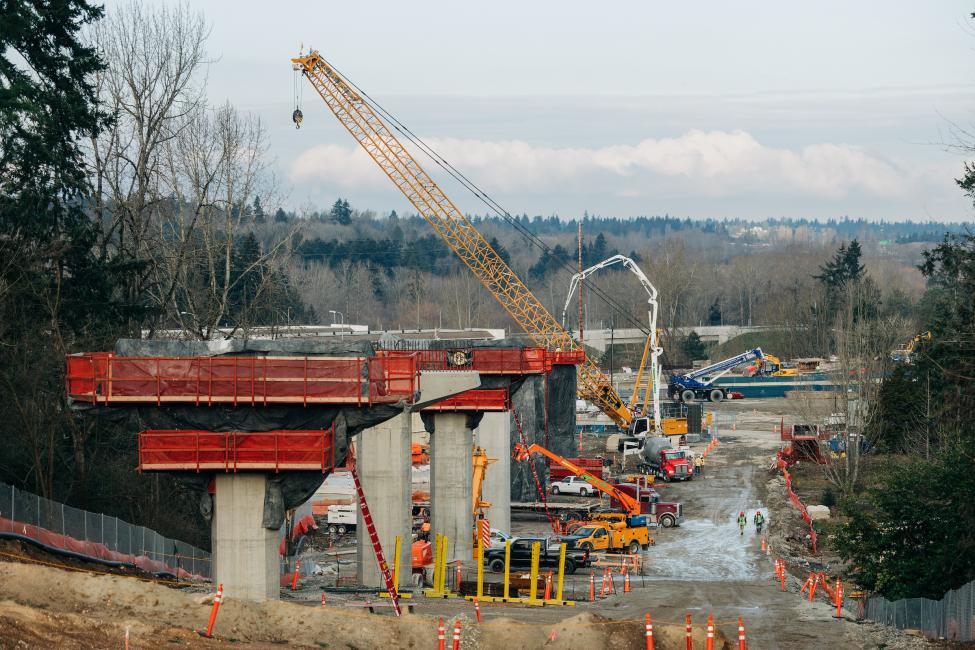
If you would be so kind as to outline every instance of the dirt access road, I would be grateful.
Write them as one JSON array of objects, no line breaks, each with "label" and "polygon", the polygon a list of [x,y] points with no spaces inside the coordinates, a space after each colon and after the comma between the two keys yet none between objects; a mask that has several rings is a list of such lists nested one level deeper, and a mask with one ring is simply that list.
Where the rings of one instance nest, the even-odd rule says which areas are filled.
[{"label": "dirt access road", "polygon": [[[658,486],[663,499],[683,502],[686,522],[679,528],[655,531],[656,545],[645,554],[645,577],[635,580],[633,591],[593,603],[580,602],[576,607],[535,610],[503,609],[504,616],[519,619],[554,622],[571,613],[591,611],[619,620],[639,619],[648,611],[661,623],[680,624],[690,612],[696,625],[704,623],[709,613],[713,613],[720,631],[729,639],[737,639],[737,618],[744,618],[750,648],[929,648],[929,643],[880,626],[833,619],[834,609],[818,597],[812,605],[796,593],[802,583],[791,575],[784,594],[772,580],[772,562],[760,551],[760,539],[750,523],[741,537],[736,521],[739,510],[745,510],[750,521],[756,509],[761,508],[768,518],[797,516],[791,512],[770,512],[764,502],[766,485],[775,475],[768,468],[780,442],[777,428],[785,408],[784,400],[769,399],[720,404],[721,443],[707,461],[704,480]],[[523,523],[514,527],[516,534],[545,534],[544,524],[533,526]],[[573,577],[576,596],[585,592],[589,574]],[[485,607],[486,617],[494,616],[495,607]],[[699,452],[705,445],[691,445]]]}]

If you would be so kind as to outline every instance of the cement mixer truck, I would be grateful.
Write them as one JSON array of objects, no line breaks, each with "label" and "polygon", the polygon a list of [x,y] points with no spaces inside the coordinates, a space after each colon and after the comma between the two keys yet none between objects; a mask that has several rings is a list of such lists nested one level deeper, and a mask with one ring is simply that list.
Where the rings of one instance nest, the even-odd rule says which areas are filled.
[{"label": "cement mixer truck", "polygon": [[674,447],[669,437],[646,437],[642,450],[642,458],[643,462],[638,465],[641,472],[654,474],[658,479],[666,481],[693,480],[693,462],[684,451]]}]

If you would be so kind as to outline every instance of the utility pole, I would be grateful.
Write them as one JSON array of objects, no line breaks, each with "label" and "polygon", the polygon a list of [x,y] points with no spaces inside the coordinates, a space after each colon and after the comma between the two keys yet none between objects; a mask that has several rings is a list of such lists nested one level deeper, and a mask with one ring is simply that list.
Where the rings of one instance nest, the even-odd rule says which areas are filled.
[{"label": "utility pole", "polygon": [[615,314],[610,314],[610,328],[611,334],[610,349],[610,384],[614,386],[614,358],[615,348],[614,344],[615,324]]},{"label": "utility pole", "polygon": [[578,271],[580,278],[578,290],[579,292],[578,300],[579,310],[579,342],[584,346],[584,317],[583,294],[583,287],[584,281],[581,277],[583,270],[582,245],[582,219],[580,218],[578,224]]}]

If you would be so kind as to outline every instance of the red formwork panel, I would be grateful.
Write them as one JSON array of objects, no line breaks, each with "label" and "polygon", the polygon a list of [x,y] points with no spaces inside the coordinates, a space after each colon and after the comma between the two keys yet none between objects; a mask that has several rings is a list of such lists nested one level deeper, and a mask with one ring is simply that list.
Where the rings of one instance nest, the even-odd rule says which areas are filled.
[{"label": "red formwork panel", "polygon": [[334,468],[334,429],[321,430],[276,430],[264,432],[217,432],[198,430],[147,430],[139,433],[139,471],[220,471],[224,472],[301,470],[327,472]]},{"label": "red formwork panel", "polygon": [[74,400],[95,403],[177,403],[250,405],[276,403],[305,404],[335,403],[365,405],[412,400],[417,387],[417,359],[411,356],[347,357],[222,356],[214,357],[118,357],[110,353],[83,353],[67,356],[67,394]]},{"label": "red formwork panel", "polygon": [[441,401],[423,409],[425,411],[506,411],[510,409],[508,391],[505,387],[500,389],[472,389]]},{"label": "red formwork panel", "polygon": [[444,370],[476,371],[486,374],[541,374],[551,371],[549,353],[543,348],[459,348],[449,349],[402,351],[381,351],[390,357],[415,355],[418,361],[418,369],[423,370],[445,371]]}]

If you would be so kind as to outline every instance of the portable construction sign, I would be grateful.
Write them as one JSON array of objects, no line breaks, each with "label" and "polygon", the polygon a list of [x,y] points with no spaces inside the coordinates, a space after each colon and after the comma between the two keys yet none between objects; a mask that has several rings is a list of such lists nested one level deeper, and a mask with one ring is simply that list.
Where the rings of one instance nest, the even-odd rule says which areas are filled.
[{"label": "portable construction sign", "polygon": [[356,470],[352,468],[351,472],[353,477],[362,516],[368,532],[376,557],[381,572],[396,616],[400,616],[401,612],[398,602],[398,596],[397,587],[394,583],[379,540]]}]

